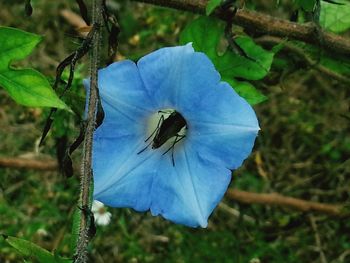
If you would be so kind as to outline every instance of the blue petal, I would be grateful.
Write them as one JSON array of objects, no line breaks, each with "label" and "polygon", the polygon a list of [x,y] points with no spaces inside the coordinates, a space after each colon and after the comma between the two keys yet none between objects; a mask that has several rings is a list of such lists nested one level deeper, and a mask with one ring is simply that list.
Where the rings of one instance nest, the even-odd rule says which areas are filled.
[{"label": "blue petal", "polygon": [[[155,106],[153,105],[148,93],[143,84],[139,74],[138,69],[135,63],[129,60],[125,60],[123,61],[114,63],[106,68],[99,70],[98,81],[99,90],[103,108],[105,112],[105,117],[103,125],[114,127],[105,131],[98,131],[97,134],[102,133],[102,136],[107,135],[122,136],[131,133],[141,127],[143,123],[140,123],[155,110]],[[84,83],[88,91],[89,86],[89,82],[85,79]]]},{"label": "blue petal", "polygon": [[151,187],[156,170],[158,161],[161,155],[154,154],[154,152],[147,150],[139,154],[137,154],[144,145],[143,139],[136,139],[133,137],[124,137],[117,140],[101,139],[95,141],[94,154],[94,173],[95,179],[94,194],[94,198],[102,202],[107,205],[114,207],[131,207],[138,211],[145,211],[149,209],[151,201]]},{"label": "blue petal", "polygon": [[[99,89],[102,103],[105,113],[105,118],[102,124],[94,133],[93,152],[93,162],[94,182],[95,186],[94,191],[95,196],[99,197],[99,194],[114,185],[121,180],[120,176],[122,176],[120,168],[126,163],[132,162],[134,157],[138,157],[137,153],[144,147],[144,138],[146,131],[146,120],[153,111],[152,104],[140,78],[136,65],[131,61],[121,61],[113,64],[106,68],[99,71]],[[88,82],[84,84],[88,87]]]},{"label": "blue petal", "polygon": [[135,63],[129,60],[125,60],[123,61],[114,63],[99,71],[99,87],[102,97],[109,102],[111,106],[117,109],[126,107],[131,112],[136,114],[149,111],[153,112],[154,105],[152,105],[150,95],[144,87],[138,71],[138,69]]},{"label": "blue petal", "polygon": [[159,164],[159,168],[152,187],[152,198],[151,211],[153,215],[161,215],[165,218],[174,222],[193,227],[201,226],[206,228],[208,218],[225,193],[231,178],[231,172],[221,166],[201,158],[191,144],[184,143],[183,147],[177,148],[174,155],[175,163],[174,167],[171,160],[170,154],[165,155]]},{"label": "blue petal", "polygon": [[203,53],[195,52],[190,44],[189,45],[167,48],[162,48],[140,59],[137,65],[139,69],[141,77],[149,94],[152,94],[154,102],[160,108],[173,108],[185,115],[189,112],[198,111],[196,105],[200,100],[212,87],[217,85],[220,80],[220,76],[209,59]]},{"label": "blue petal", "polygon": [[193,119],[188,119],[188,127],[187,140],[194,144],[194,146],[202,157],[225,167],[232,169],[238,168],[251,152],[257,134],[259,130],[258,120],[252,107],[243,99],[225,82],[220,82],[208,95],[201,99],[201,103],[197,106],[201,109],[207,107],[207,111],[198,110],[197,115],[189,116]]}]

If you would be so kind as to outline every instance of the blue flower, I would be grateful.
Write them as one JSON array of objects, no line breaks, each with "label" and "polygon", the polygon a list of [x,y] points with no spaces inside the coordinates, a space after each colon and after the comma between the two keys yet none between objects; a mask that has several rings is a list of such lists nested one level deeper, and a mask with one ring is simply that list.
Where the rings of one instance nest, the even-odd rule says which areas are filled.
[{"label": "blue flower", "polygon": [[[99,86],[102,103],[105,113],[105,120],[95,132],[93,147],[94,198],[109,206],[116,207],[129,207],[139,211],[150,210],[153,215],[160,215],[171,221],[193,227],[206,227],[208,218],[223,196],[231,180],[231,170],[238,168],[251,151],[259,128],[256,116],[250,105],[243,99],[225,82],[220,82],[220,76],[206,55],[193,50],[192,45],[187,45],[160,49],[140,59],[137,64],[129,60],[114,63],[99,71]],[[174,125],[169,116],[175,116],[186,121],[169,135],[173,136],[158,148],[154,140],[164,134],[161,130],[167,119],[170,126]],[[89,84],[85,81],[87,88]]]}]

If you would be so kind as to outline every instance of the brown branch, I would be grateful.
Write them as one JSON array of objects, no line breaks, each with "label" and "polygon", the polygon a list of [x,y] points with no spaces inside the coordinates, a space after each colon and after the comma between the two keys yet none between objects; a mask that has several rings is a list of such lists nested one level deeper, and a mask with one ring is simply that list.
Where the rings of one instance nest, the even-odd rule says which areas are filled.
[{"label": "brown branch", "polygon": [[[91,204],[89,202],[91,182],[93,180],[92,161],[92,155],[93,135],[96,124],[96,116],[98,100],[98,66],[100,58],[101,33],[102,19],[102,12],[103,0],[91,0],[92,8],[92,24],[96,29],[96,30],[93,36],[92,45],[90,51],[90,85],[88,102],[88,106],[84,144],[82,164],[82,170],[80,194],[80,200],[79,202],[82,209],[90,209]],[[75,258],[74,263],[86,263],[88,260],[88,252],[87,248],[91,237],[89,234],[89,219],[86,213],[82,211],[80,219],[79,235],[77,243]]]},{"label": "brown branch", "polygon": [[322,246],[321,239],[319,234],[318,229],[315,218],[311,215],[309,217],[311,226],[314,232],[316,244],[317,249],[320,254],[320,262],[322,263],[326,263],[328,262],[326,258],[325,254],[322,248]]},{"label": "brown branch", "polygon": [[[275,206],[288,207],[292,209],[307,212],[317,212],[326,214],[334,216],[344,216],[348,214],[342,210],[343,206],[339,205],[326,204],[322,203],[314,202],[285,196],[275,193],[256,193],[238,190],[236,189],[229,189],[226,194],[227,199],[228,198],[242,203],[253,204],[271,205]],[[48,160],[38,160],[19,158],[8,158],[2,157],[0,160],[0,167],[17,168],[24,169],[24,168],[40,170],[57,170],[58,166],[56,161],[52,159]]]},{"label": "brown branch", "polygon": [[40,160],[21,158],[16,158],[0,157],[0,167],[9,168],[30,169],[48,171],[58,170],[58,165],[57,161],[51,159],[49,160]]},{"label": "brown branch", "polygon": [[321,203],[299,199],[291,197],[284,196],[276,193],[256,193],[243,191],[235,189],[229,189],[226,194],[227,198],[240,202],[250,204],[259,204],[276,206],[287,207],[297,210],[305,212],[317,212],[326,214],[334,216],[345,216],[346,213],[342,210],[342,206],[338,205],[334,205]]},{"label": "brown branch", "polygon": [[[350,39],[328,32],[322,30],[318,31],[316,26],[311,23],[302,24],[288,21],[257,12],[245,9],[239,9],[236,14],[233,20],[234,23],[245,28],[248,32],[257,32],[264,34],[303,41],[307,43],[319,46],[331,52],[350,56]],[[141,2],[188,11],[195,13],[205,14],[205,10],[208,0],[132,0],[134,1]],[[217,10],[214,15],[220,19],[226,20],[228,16],[227,12],[223,10]]]}]

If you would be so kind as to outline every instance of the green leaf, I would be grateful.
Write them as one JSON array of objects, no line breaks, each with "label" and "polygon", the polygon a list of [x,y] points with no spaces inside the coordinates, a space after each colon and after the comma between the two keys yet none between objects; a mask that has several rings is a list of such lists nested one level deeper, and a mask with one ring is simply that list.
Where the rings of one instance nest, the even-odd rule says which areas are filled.
[{"label": "green leaf", "polygon": [[51,87],[47,79],[39,72],[33,69],[14,69],[11,65],[12,61],[24,59],[26,57],[31,53],[37,44],[41,41],[41,37],[37,35],[22,31],[18,29],[6,27],[0,27],[0,86],[7,90],[10,96],[18,103],[26,106],[41,107],[54,107],[64,109],[68,109],[65,103],[60,100]]},{"label": "green leaf", "polygon": [[338,33],[344,32],[350,28],[350,3],[346,1],[336,1],[343,4],[341,5],[333,4],[325,2],[326,1],[321,1],[321,6],[320,23],[322,27],[333,32]]},{"label": "green leaf", "polygon": [[275,52],[267,51],[261,47],[254,43],[252,39],[246,36],[241,36],[235,39],[236,42],[245,53],[246,53],[247,57],[241,56],[228,50],[220,57],[217,52],[217,47],[223,34],[224,28],[224,24],[220,21],[211,17],[200,17],[187,26],[180,35],[180,44],[186,44],[192,41],[195,51],[204,52],[211,59],[223,78],[229,78],[238,77],[253,80],[257,80],[263,78],[269,72]]},{"label": "green leaf", "polygon": [[247,57],[240,56],[228,50],[223,56],[218,58],[214,60],[214,65],[215,63],[217,69],[220,73],[222,77],[237,77],[244,78],[250,80],[256,80],[261,79],[267,75],[270,69],[274,56],[274,52],[266,51],[261,47],[255,44],[253,40],[249,37],[245,36],[242,36],[235,39],[236,43],[243,49]]},{"label": "green leaf", "polygon": [[254,105],[262,102],[268,99],[267,98],[267,97],[257,90],[253,85],[248,82],[244,82],[236,81],[232,79],[224,79],[224,81],[228,82],[235,91],[242,97],[251,105]]},{"label": "green leaf", "polygon": [[208,16],[221,4],[222,0],[210,0],[207,5],[206,8],[206,15]]},{"label": "green leaf", "polygon": [[208,17],[200,17],[187,25],[180,35],[180,44],[184,45],[185,44],[192,42],[193,48],[197,51],[205,53],[209,58],[214,59],[218,57],[216,49],[218,44],[220,40],[223,35],[224,27],[225,27],[224,23],[214,18]]},{"label": "green leaf", "polygon": [[29,257],[37,262],[44,263],[67,263],[72,262],[72,260],[65,258],[58,257],[58,256],[51,253],[45,249],[29,241],[22,239],[14,237],[3,235],[3,237],[7,243],[19,251],[23,256],[28,257]]}]

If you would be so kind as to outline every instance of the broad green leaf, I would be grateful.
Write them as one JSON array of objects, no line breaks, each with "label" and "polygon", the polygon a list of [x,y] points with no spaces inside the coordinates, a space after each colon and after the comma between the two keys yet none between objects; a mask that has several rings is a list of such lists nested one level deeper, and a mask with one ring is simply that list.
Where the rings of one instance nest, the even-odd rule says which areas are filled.
[{"label": "broad green leaf", "polygon": [[207,17],[209,15],[221,4],[222,0],[209,0],[209,1],[206,7],[206,13]]},{"label": "broad green leaf", "polygon": [[245,53],[246,53],[247,57],[241,56],[228,50],[221,56],[218,55],[217,50],[218,43],[223,35],[224,25],[221,21],[211,17],[200,17],[187,26],[181,34],[180,37],[180,43],[184,44],[192,42],[195,50],[206,53],[213,62],[222,77],[239,77],[251,80],[255,80],[263,78],[269,71],[273,60],[274,52],[264,50],[263,48],[254,43],[252,39],[246,36],[242,36],[235,39],[236,42]]},{"label": "broad green leaf", "polygon": [[246,100],[250,105],[254,105],[262,102],[268,99],[267,98],[267,97],[257,90],[253,85],[248,82],[244,82],[236,81],[232,79],[224,79],[224,81],[228,82],[238,94]]},{"label": "broad green leaf", "polygon": [[240,56],[234,53],[229,51],[225,53],[222,57],[217,57],[214,61],[215,66],[220,73],[222,77],[237,77],[244,78],[250,80],[256,80],[261,79],[266,76],[270,69],[273,60],[274,54],[273,52],[267,51],[261,47],[255,44],[253,40],[246,36],[242,36],[235,39],[236,43],[243,49],[247,57]]},{"label": "broad green leaf", "polygon": [[225,25],[220,21],[214,18],[210,17],[201,17],[189,23],[181,33],[180,38],[180,44],[184,45],[185,44],[192,42],[193,48],[197,51],[205,53],[209,58],[214,59],[218,56],[217,53],[217,46],[223,34],[224,29]]},{"label": "broad green leaf", "polygon": [[72,262],[72,260],[65,258],[58,257],[58,256],[51,253],[45,249],[29,241],[19,238],[8,236],[3,235],[3,237],[7,243],[20,252],[23,256],[28,257],[29,257],[37,262],[42,263],[68,263]]},{"label": "broad green leaf", "polygon": [[341,5],[328,3],[324,1],[321,1],[321,6],[320,23],[322,27],[333,32],[338,33],[344,32],[350,28],[350,3],[347,1],[340,1],[336,1],[343,4]]},{"label": "broad green leaf", "polygon": [[305,11],[309,12],[313,11],[314,8],[316,3],[316,0],[296,0],[297,5],[299,6]]},{"label": "broad green leaf", "polygon": [[251,38],[244,36],[237,37],[235,41],[244,52],[246,56],[241,56],[227,49],[221,57],[217,51],[217,47],[223,35],[224,25],[221,21],[211,17],[200,17],[188,25],[183,31],[180,36],[180,44],[186,44],[191,42],[196,51],[203,52],[210,58],[223,79],[230,83],[240,96],[244,97],[250,104],[256,104],[266,99],[266,97],[257,90],[249,82],[238,82],[233,78],[243,78],[249,80],[257,80],[266,76],[270,69],[273,60],[274,54],[278,52],[284,45],[278,45],[271,51],[265,50],[254,42]]},{"label": "broad green leaf", "polygon": [[51,87],[47,79],[39,72],[33,69],[14,69],[11,65],[12,61],[24,59],[31,53],[37,44],[41,41],[41,37],[37,35],[22,31],[18,29],[5,27],[0,27],[0,86],[7,90],[10,96],[18,103],[26,106],[41,107],[54,107],[64,109],[68,109],[64,102],[60,100]]}]

